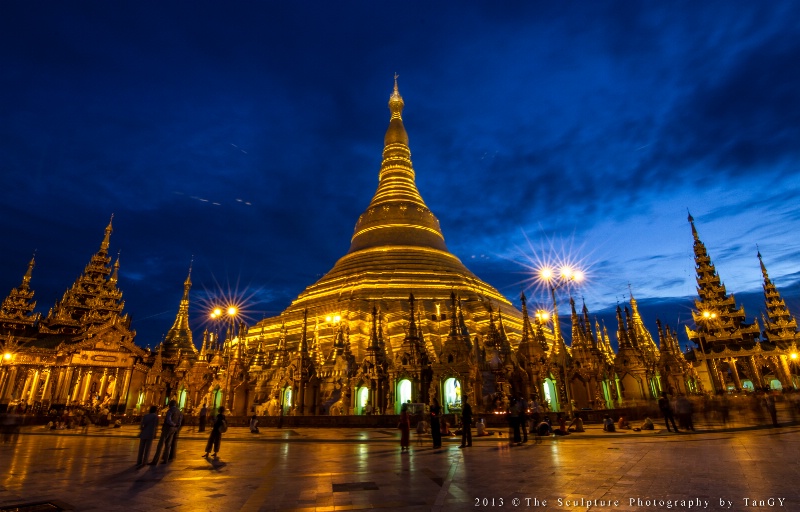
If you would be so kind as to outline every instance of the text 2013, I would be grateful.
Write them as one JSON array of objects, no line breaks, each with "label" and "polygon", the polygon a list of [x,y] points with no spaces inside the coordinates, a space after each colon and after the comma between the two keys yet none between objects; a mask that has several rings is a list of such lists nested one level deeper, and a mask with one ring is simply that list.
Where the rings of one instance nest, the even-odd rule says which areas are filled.
[{"label": "text 2013", "polygon": [[475,502],[474,506],[479,507],[481,506],[486,507],[491,507],[493,506],[502,507],[504,504],[503,498],[474,498]]}]

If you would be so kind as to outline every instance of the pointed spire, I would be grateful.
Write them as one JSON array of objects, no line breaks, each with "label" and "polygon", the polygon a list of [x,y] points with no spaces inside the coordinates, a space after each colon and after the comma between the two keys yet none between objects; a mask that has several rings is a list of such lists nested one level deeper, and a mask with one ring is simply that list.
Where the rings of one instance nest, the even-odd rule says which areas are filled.
[{"label": "pointed spire", "polygon": [[20,290],[28,291],[30,282],[32,276],[32,272],[35,265],[35,252],[30,261],[26,272],[23,277],[22,283],[20,287]]},{"label": "pointed spire", "polygon": [[388,103],[391,115],[384,141],[383,159],[381,164],[378,187],[366,211],[360,216],[355,228],[348,253],[372,247],[387,245],[410,245],[426,247],[448,251],[437,219],[430,211],[419,193],[415,183],[415,173],[411,160],[411,154],[408,144],[408,136],[404,127],[402,117],[404,102],[400,94],[395,76],[394,88]]},{"label": "pointed spire", "polygon": [[769,343],[783,343],[787,346],[792,343],[796,339],[798,332],[797,322],[788,309],[784,300],[774,283],[770,279],[759,250],[758,255],[764,281],[763,284],[763,289],[767,314],[765,318],[762,314],[762,321],[764,325],[764,335]]},{"label": "pointed spire", "polygon": [[121,251],[118,251],[117,259],[116,260],[113,266],[112,274],[109,280],[111,283],[115,285],[118,281],[118,277],[120,265],[120,257]]},{"label": "pointed spire", "polygon": [[[183,294],[174,323],[166,335],[164,343],[165,357],[169,358],[174,357],[178,350],[183,351],[189,358],[193,360],[197,358],[197,350],[193,343],[192,332],[189,325],[189,295],[192,283],[190,278],[192,269],[192,264],[190,263],[188,274],[184,284],[184,290]],[[231,333],[227,338],[231,339]]]},{"label": "pointed spire", "polygon": [[307,317],[308,311],[306,307],[303,311],[303,319],[301,339],[299,347],[299,352],[302,354],[308,354],[307,333]]},{"label": "pointed spire", "polygon": [[4,299],[0,308],[0,320],[5,327],[10,331],[17,331],[24,330],[33,326],[40,319],[40,314],[33,312],[36,306],[36,301],[33,300],[34,296],[34,292],[30,287],[30,282],[35,262],[35,255],[30,261],[21,283],[17,288],[12,289],[8,296]]},{"label": "pointed spire", "polygon": [[697,230],[694,223],[694,219],[691,214],[692,213],[688,213],[688,221],[691,225],[692,232],[695,242],[700,242]]},{"label": "pointed spire", "polygon": [[408,338],[418,338],[418,334],[415,319],[415,299],[412,291],[409,296],[410,310],[410,316],[409,329]]},{"label": "pointed spire", "polygon": [[110,244],[110,236],[113,231],[112,226],[113,219],[114,215],[112,213],[109,223],[105,229],[105,235],[100,247],[100,253],[106,254]]}]

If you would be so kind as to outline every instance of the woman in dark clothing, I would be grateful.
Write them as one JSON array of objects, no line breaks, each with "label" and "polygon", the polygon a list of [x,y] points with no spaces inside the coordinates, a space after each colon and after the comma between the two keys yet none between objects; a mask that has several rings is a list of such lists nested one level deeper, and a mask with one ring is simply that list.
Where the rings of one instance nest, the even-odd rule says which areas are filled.
[{"label": "woman in dark clothing", "polygon": [[440,419],[441,409],[439,405],[438,400],[434,398],[433,403],[430,407],[430,417],[431,419],[430,424],[433,441],[433,448],[440,448],[442,444],[441,441],[441,430]]},{"label": "woman in dark clothing", "polygon": [[227,432],[227,423],[224,415],[225,407],[219,407],[217,416],[212,428],[206,447],[206,452],[203,457],[208,457],[213,445],[214,452],[212,457],[217,458],[217,454],[220,448],[221,439],[222,433]]},{"label": "woman in dark clothing", "polygon": [[401,452],[409,450],[410,438],[410,421],[407,409],[408,409],[407,404],[403,404],[401,408],[401,413],[398,427],[401,431],[401,438],[400,442],[401,446]]}]

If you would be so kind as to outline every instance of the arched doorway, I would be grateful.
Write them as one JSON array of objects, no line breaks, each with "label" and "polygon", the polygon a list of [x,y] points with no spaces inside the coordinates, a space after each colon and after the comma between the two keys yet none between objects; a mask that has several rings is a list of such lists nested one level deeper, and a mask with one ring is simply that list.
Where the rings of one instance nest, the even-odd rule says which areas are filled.
[{"label": "arched doorway", "polygon": [[365,408],[369,400],[369,388],[365,386],[359,388],[357,393],[356,410],[356,414],[361,415],[367,414]]},{"label": "arched doorway", "polygon": [[559,405],[558,400],[557,389],[553,380],[549,378],[546,378],[543,385],[543,396],[544,402],[542,405],[549,409],[551,411],[559,411]]},{"label": "arched doorway", "polygon": [[398,390],[397,395],[399,403],[402,404],[406,403],[412,400],[412,385],[411,381],[407,379],[402,379],[398,384]]},{"label": "arched doorway", "polygon": [[222,402],[222,391],[218,386],[212,393],[212,414],[211,412],[212,417],[216,416],[218,409]]},{"label": "arched doorway", "polygon": [[444,383],[443,398],[444,414],[461,411],[462,405],[462,389],[461,382],[455,378],[447,378]]},{"label": "arched doorway", "polygon": [[292,388],[287,386],[283,392],[283,408],[282,410],[284,415],[288,415],[289,411],[291,410],[292,404]]}]

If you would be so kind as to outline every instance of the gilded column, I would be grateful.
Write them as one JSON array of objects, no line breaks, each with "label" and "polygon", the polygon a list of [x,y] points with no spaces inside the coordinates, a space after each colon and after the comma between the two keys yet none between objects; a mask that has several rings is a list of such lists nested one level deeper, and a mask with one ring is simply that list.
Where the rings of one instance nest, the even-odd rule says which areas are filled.
[{"label": "gilded column", "polygon": [[41,398],[42,402],[53,402],[50,398],[51,393],[52,377],[52,369],[48,369],[46,372],[46,377]]},{"label": "gilded column", "polygon": [[86,403],[87,397],[91,383],[93,375],[93,370],[88,370],[85,375],[82,392],[81,390],[80,395],[80,403]]},{"label": "gilded column", "polygon": [[38,388],[38,384],[40,380],[41,370],[32,370],[33,374],[31,377],[31,383],[30,387],[26,401],[27,405],[33,405],[36,400],[36,396]]},{"label": "gilded column", "polygon": [[31,368],[25,368],[25,376],[26,374],[24,385],[21,393],[19,397],[20,401],[23,402],[28,403],[28,394],[30,390],[31,384],[33,379],[32,370]]},{"label": "gilded column", "polygon": [[731,368],[731,374],[733,377],[735,386],[737,391],[741,391],[742,387],[740,378],[738,373],[738,369],[736,365],[737,359],[733,357],[728,358],[728,362]]},{"label": "gilded column", "polygon": [[101,378],[98,390],[98,396],[101,401],[104,399],[105,393],[106,388],[108,380],[108,368],[103,368],[103,374]]},{"label": "gilded column", "polygon": [[7,404],[9,402],[13,392],[15,384],[18,371],[17,366],[12,366],[8,372],[7,370],[5,384],[1,394],[0,395],[0,402]]},{"label": "gilded column", "polygon": [[79,367],[77,374],[75,377],[75,383],[73,388],[70,393],[70,396],[68,402],[73,403],[77,401],[79,396],[80,387],[84,376],[83,369]]},{"label": "gilded column", "polygon": [[131,379],[133,369],[129,367],[125,371],[123,384],[120,396],[124,399],[124,410],[121,412],[126,412],[128,405],[128,398]]}]

